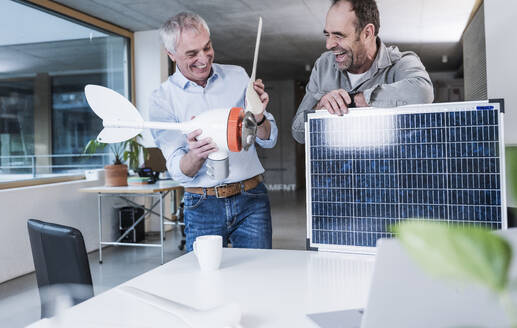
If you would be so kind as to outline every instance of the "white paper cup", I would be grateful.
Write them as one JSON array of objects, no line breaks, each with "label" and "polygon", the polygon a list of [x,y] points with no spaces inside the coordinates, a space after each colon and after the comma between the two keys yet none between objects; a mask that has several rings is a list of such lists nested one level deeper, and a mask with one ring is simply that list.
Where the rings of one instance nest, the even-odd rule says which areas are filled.
[{"label": "white paper cup", "polygon": [[199,264],[202,271],[213,271],[217,270],[220,266],[221,261],[222,257],[222,237],[218,235],[206,235],[197,237],[193,245],[194,252],[197,258]]}]

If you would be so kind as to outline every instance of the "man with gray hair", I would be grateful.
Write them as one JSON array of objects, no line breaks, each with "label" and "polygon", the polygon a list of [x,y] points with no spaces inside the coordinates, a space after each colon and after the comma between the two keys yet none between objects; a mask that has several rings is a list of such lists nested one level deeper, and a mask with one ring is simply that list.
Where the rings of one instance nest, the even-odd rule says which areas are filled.
[{"label": "man with gray hair", "polygon": [[409,104],[430,103],[434,100],[432,83],[429,76],[417,55],[412,52],[400,52],[397,47],[386,47],[378,36],[380,24],[378,9],[375,0],[333,0],[327,15],[323,33],[326,39],[326,47],[329,51],[322,54],[315,62],[305,94],[292,123],[292,135],[300,144],[305,142],[304,121],[305,113],[314,109],[325,109],[332,114],[342,115],[348,113],[348,107],[392,107]]},{"label": "man with gray hair", "polygon": [[[258,248],[271,248],[272,233],[270,207],[267,191],[262,180],[263,168],[258,158],[254,144],[249,150],[229,154],[230,174],[219,186],[208,176],[205,162],[209,154],[217,151],[217,145],[209,138],[198,139],[203,130],[197,129],[184,137],[180,132],[164,130],[153,130],[152,134],[156,143],[166,158],[168,170],[173,179],[181,183],[185,187],[184,208],[186,243],[187,250],[191,251],[196,237],[204,235],[222,235],[224,246],[230,241],[233,247]],[[170,59],[176,63],[176,71],[151,95],[150,116],[151,121],[182,122],[209,110],[219,108],[245,107],[245,96],[249,78],[243,68],[231,65],[221,65],[213,63],[214,51],[210,38],[210,31],[205,21],[197,14],[185,12],[176,15],[165,22],[159,31]],[[260,79],[254,82],[254,88],[263,103],[263,112],[254,116],[258,124],[256,144],[264,148],[270,148],[275,145],[278,133],[274,118],[271,114],[265,111],[269,98],[264,89],[264,85]]]}]

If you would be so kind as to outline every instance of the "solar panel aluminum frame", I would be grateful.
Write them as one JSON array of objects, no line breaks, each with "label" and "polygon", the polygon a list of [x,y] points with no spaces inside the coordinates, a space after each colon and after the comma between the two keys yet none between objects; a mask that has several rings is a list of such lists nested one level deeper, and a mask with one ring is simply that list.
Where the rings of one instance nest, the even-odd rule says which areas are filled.
[{"label": "solar panel aluminum frame", "polygon": [[331,118],[341,120],[353,117],[368,116],[387,116],[395,114],[440,113],[479,110],[479,108],[487,109],[487,107],[493,106],[492,110],[498,110],[499,133],[499,181],[500,189],[501,225],[501,229],[507,229],[506,196],[504,136],[504,104],[502,100],[498,101],[477,101],[465,102],[443,103],[420,105],[411,105],[394,108],[352,108],[349,113],[343,116],[330,115],[326,110],[319,110],[307,114],[305,119],[306,181],[307,238],[306,243],[307,249],[311,250],[334,251],[351,253],[372,254],[376,254],[376,247],[314,243],[313,239],[312,218],[312,199],[311,193],[313,185],[311,179],[311,166],[310,153],[311,143],[309,122],[313,119],[326,118]]}]

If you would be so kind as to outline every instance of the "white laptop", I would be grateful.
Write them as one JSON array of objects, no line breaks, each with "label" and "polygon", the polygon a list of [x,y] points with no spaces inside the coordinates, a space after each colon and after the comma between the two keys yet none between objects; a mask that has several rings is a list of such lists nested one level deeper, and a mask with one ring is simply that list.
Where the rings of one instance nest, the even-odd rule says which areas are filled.
[{"label": "white laptop", "polygon": [[[374,272],[370,288],[367,305],[361,318],[359,310],[350,310],[321,314],[309,315],[321,328],[337,327],[386,328],[466,327],[510,327],[508,319],[494,294],[486,289],[476,285],[453,281],[446,281],[432,277],[421,269],[409,256],[398,240],[392,239],[388,240],[380,239],[377,245],[377,252]],[[515,250],[514,254],[517,258],[517,229],[511,229],[500,233],[509,240]],[[513,260],[511,270],[511,277],[516,277],[517,260]],[[513,293],[512,298],[517,305],[517,293]]]},{"label": "white laptop", "polygon": [[378,251],[366,309],[362,319],[361,328],[386,327],[421,327],[510,327],[507,318],[496,297],[490,291],[476,285],[453,281],[446,281],[432,277],[421,269],[409,256],[398,240],[379,240],[378,245]]}]

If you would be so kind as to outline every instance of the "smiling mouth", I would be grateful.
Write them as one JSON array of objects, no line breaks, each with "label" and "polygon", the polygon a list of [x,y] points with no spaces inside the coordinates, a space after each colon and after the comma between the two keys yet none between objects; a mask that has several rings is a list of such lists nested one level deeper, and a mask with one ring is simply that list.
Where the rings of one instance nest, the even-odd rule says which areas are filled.
[{"label": "smiling mouth", "polygon": [[344,51],[340,52],[333,52],[334,56],[335,54],[336,61],[340,62],[344,61],[348,54],[348,52],[347,51]]},{"label": "smiling mouth", "polygon": [[199,69],[203,69],[207,67],[207,64],[197,64],[199,65],[194,65],[194,67]]}]

